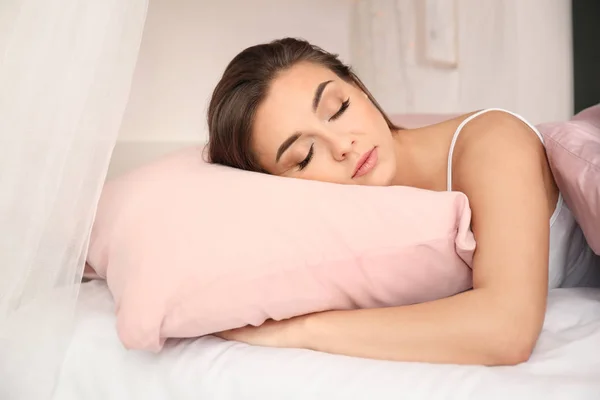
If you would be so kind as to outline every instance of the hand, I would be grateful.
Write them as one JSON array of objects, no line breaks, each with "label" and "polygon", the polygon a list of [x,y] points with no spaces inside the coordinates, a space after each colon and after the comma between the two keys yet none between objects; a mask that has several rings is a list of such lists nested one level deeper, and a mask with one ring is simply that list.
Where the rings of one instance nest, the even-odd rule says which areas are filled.
[{"label": "hand", "polygon": [[299,322],[302,318],[299,317],[280,321],[269,320],[259,326],[249,326],[221,332],[214,334],[216,336],[224,339],[237,341],[253,345],[266,347],[295,348],[301,347],[298,332]]}]

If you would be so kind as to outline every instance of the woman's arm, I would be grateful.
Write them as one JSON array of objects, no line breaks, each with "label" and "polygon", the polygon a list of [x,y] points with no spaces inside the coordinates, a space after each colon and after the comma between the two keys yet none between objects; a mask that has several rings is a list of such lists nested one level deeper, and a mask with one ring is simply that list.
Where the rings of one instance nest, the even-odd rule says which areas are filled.
[{"label": "woman's arm", "polygon": [[222,333],[222,337],[265,346],[300,347],[330,353],[390,360],[444,363],[498,365],[525,362],[532,352],[542,327],[546,307],[549,234],[549,202],[544,183],[545,153],[539,139],[518,119],[502,112],[489,112],[478,117],[465,126],[455,149],[454,189],[465,192],[469,198],[473,214],[472,228],[478,244],[474,257],[474,289],[448,298],[415,305],[377,309],[321,312],[280,322],[270,322],[258,328],[244,328]]}]

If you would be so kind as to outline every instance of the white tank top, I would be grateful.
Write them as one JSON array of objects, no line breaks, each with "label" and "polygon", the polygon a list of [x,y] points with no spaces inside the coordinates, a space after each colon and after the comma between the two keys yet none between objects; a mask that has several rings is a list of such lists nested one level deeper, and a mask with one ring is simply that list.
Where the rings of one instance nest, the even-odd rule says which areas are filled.
[{"label": "white tank top", "polygon": [[[549,288],[584,286],[596,286],[600,284],[600,268],[595,268],[594,264],[598,261],[586,242],[583,233],[563,199],[560,192],[556,207],[550,219]],[[478,116],[489,111],[499,111],[507,113],[517,118],[526,124],[538,137],[544,145],[544,139],[537,128],[515,113],[497,108],[490,108],[475,113],[465,119],[456,130],[451,142],[448,159],[447,174],[447,190],[452,191],[452,163],[454,148],[460,133],[465,125]]]}]

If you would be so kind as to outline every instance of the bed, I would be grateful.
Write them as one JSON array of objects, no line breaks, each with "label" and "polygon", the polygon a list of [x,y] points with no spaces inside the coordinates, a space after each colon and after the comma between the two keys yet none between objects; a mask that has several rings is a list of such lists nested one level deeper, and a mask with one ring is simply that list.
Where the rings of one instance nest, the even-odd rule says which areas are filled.
[{"label": "bed", "polygon": [[[75,331],[64,363],[55,398],[60,400],[129,399],[207,399],[214,400],[275,399],[401,399],[405,400],[530,398],[582,400],[600,399],[600,288],[556,289],[550,292],[547,314],[543,331],[530,362],[513,367],[488,367],[386,362],[330,355],[305,350],[261,348],[222,340],[211,336],[194,339],[168,341],[164,352],[154,354],[124,349],[116,334],[114,306],[110,292],[103,281],[91,281],[82,285],[79,301]],[[173,150],[198,143],[188,142],[131,142],[118,142],[114,151],[109,172],[109,178],[129,170]],[[423,115],[399,119],[404,125],[420,125],[425,121],[430,122],[434,116]]]},{"label": "bed", "polygon": [[166,348],[158,354],[125,350],[118,339],[115,328],[115,318],[112,297],[103,281],[91,281],[82,285],[74,333],[56,388],[55,398],[60,400],[155,399],[193,399],[230,400],[259,399],[395,399],[493,399],[524,398],[584,400],[600,398],[600,289],[586,288],[551,290],[544,329],[530,362],[512,367],[493,367],[440,365],[388,362],[337,356],[304,350],[263,348],[225,341],[211,336],[167,342]]}]

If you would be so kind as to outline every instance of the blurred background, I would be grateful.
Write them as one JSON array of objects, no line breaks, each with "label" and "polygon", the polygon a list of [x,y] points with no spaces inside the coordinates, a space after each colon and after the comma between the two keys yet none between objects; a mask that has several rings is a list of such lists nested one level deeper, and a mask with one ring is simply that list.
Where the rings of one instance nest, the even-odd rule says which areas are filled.
[{"label": "blurred background", "polygon": [[[301,37],[341,56],[343,60],[351,64],[388,113],[461,113],[487,107],[502,107],[519,113],[534,123],[568,119],[576,109],[574,67],[574,11],[571,0],[203,0],[150,0],[149,12],[129,103],[120,135],[120,141],[196,142],[207,139],[205,115],[211,91],[231,58],[245,47],[286,36]],[[575,0],[579,4],[598,10],[598,0]],[[588,48],[582,57],[594,57]],[[590,14],[583,6],[583,16]]]}]

